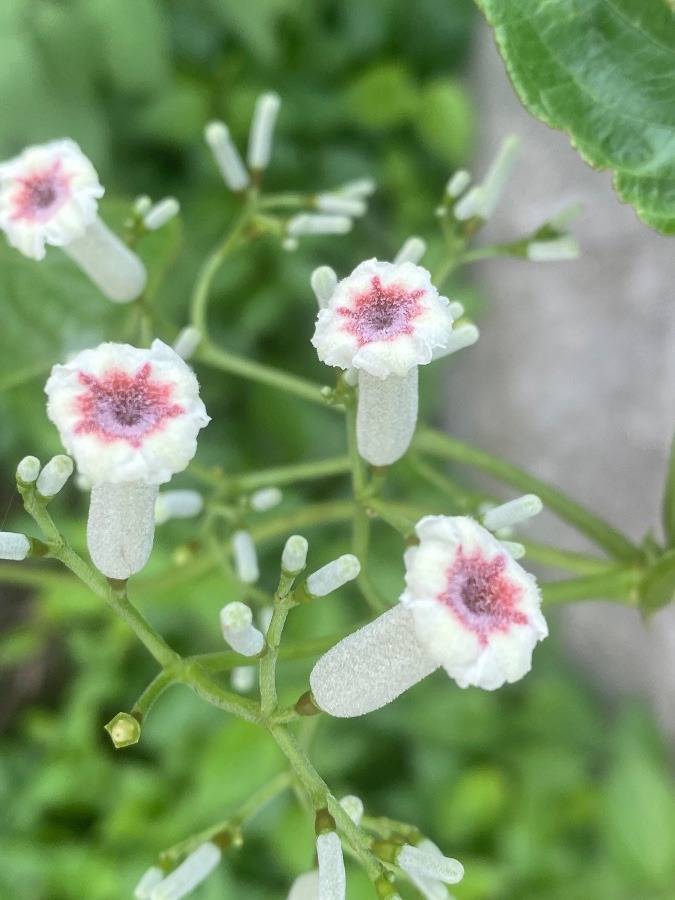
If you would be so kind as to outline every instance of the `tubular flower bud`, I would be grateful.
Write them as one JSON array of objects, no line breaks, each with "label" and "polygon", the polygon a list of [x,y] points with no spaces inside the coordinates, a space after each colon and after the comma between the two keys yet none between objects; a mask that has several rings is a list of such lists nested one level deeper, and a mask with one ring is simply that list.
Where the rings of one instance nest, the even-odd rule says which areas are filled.
[{"label": "tubular flower bud", "polygon": [[260,653],[265,645],[264,637],[260,631],[252,625],[252,610],[245,604],[235,600],[222,608],[220,615],[220,621],[224,640],[238,653],[244,656],[254,656]]},{"label": "tubular flower bud", "polygon": [[40,460],[33,456],[26,456],[19,463],[16,470],[16,476],[17,480],[25,484],[31,484],[36,481],[40,472]]},{"label": "tubular flower bud", "polygon": [[526,251],[527,258],[534,261],[540,261],[544,262],[569,260],[578,258],[580,251],[579,243],[569,235],[565,235],[558,238],[546,241],[534,241],[528,244]]},{"label": "tubular flower bud", "polygon": [[339,836],[334,830],[318,835],[316,842],[319,874],[318,900],[345,900],[346,894],[346,876],[342,848]]},{"label": "tubular flower bud", "polygon": [[283,499],[283,495],[280,489],[276,487],[264,488],[254,492],[249,499],[250,505],[252,509],[258,512],[267,511],[279,505]]},{"label": "tubular flower bud", "polygon": [[264,171],[268,166],[271,154],[272,142],[275,125],[280,106],[280,97],[275,93],[263,93],[258,99],[255,108],[250,131],[247,158],[249,168],[253,171]]},{"label": "tubular flower bud", "polygon": [[455,859],[446,857],[432,844],[433,850],[426,846],[416,847],[405,843],[398,853],[396,859],[397,865],[413,877],[415,884],[419,878],[443,882],[447,884],[456,884],[463,878],[464,869],[461,863]]},{"label": "tubular flower bud", "polygon": [[229,130],[223,122],[211,122],[206,127],[204,133],[205,139],[211,150],[216,163],[228,187],[235,192],[244,191],[249,185],[250,181],[249,174],[231,137]]},{"label": "tubular flower bud", "polygon": [[147,272],[140,260],[97,216],[98,200],[105,192],[92,165],[73,140],[65,139],[29,147],[18,156],[0,164],[0,228],[6,232],[9,243],[28,257],[38,260],[45,258],[45,244],[62,247],[110,300],[126,303],[140,295],[145,285]]},{"label": "tubular flower bud", "polygon": [[249,531],[240,530],[235,532],[232,538],[232,548],[236,572],[238,579],[247,584],[253,584],[259,579],[259,570],[255,545]]},{"label": "tubular flower bud", "polygon": [[155,504],[155,524],[160,525],[173,518],[193,518],[200,514],[204,506],[203,496],[194,490],[176,490],[163,492],[158,495]]},{"label": "tubular flower bud", "polygon": [[210,841],[202,844],[194,851],[169,875],[152,889],[150,895],[150,900],[181,900],[189,894],[209,876],[219,863],[222,855],[219,847]]},{"label": "tubular flower bud", "polygon": [[334,292],[338,282],[336,274],[333,269],[327,266],[321,266],[314,270],[311,276],[311,287],[315,294],[319,308],[325,308],[328,304]]},{"label": "tubular flower bud", "polygon": [[8,532],[0,532],[0,559],[19,561],[26,559],[31,550],[31,542],[26,536],[20,533]]},{"label": "tubular flower bud", "polygon": [[36,486],[38,493],[45,497],[51,497],[55,495],[63,488],[73,471],[74,466],[73,461],[69,456],[61,455],[57,455],[50,460],[41,471],[37,479]]},{"label": "tubular flower bud", "polygon": [[318,660],[309,678],[317,705],[337,717],[359,716],[387,704],[441,665],[460,687],[474,685],[490,691],[521,678],[530,670],[533,647],[549,633],[540,608],[541,600],[535,579],[524,570],[490,532],[468,517],[427,516],[415,526],[421,543],[405,552],[406,586],[398,605],[343,640]]},{"label": "tubular flower bud", "polygon": [[336,215],[342,215],[355,218],[365,215],[367,209],[367,205],[364,200],[357,198],[334,193],[327,192],[318,194],[315,199],[315,207],[318,212]]},{"label": "tubular flower bud", "polygon": [[359,827],[364,811],[364,806],[360,798],[354,795],[347,795],[340,800],[340,804],[352,821]]},{"label": "tubular flower bud", "polygon": [[[422,873],[413,863],[413,867],[404,868],[410,879],[426,900],[450,900],[450,895],[443,881],[439,880],[436,874]],[[441,850],[430,839],[424,839],[416,846],[419,850],[440,860],[445,858]]]},{"label": "tubular flower bud", "polygon": [[89,549],[96,567],[110,578],[125,579],[144,567],[152,547],[154,532],[154,510],[158,487],[186,466],[196,451],[197,432],[210,421],[200,397],[197,380],[185,362],[170,348],[156,339],[150,349],[138,349],[126,344],[103,343],[94,349],[81,352],[66,364],[55,366],[45,388],[48,398],[48,415],[58,429],[64,446],[75,459],[79,472],[92,482],[92,490],[87,536]]},{"label": "tubular flower bud", "polygon": [[375,192],[377,185],[373,178],[366,177],[353,180],[344,184],[339,188],[338,193],[343,196],[361,198],[365,198],[370,196]]},{"label": "tubular flower bud", "polygon": [[302,874],[295,879],[288,895],[287,900],[318,900],[319,894],[319,874],[318,870],[313,870]]},{"label": "tubular flower bud", "polygon": [[164,879],[165,875],[164,871],[158,866],[152,866],[145,872],[134,889],[134,900],[150,900],[152,890]]},{"label": "tubular flower bud", "polygon": [[173,347],[174,351],[184,360],[188,360],[193,356],[199,345],[202,339],[202,334],[200,330],[193,326],[185,326],[179,333],[174,342]]},{"label": "tubular flower bud", "polygon": [[309,594],[314,597],[322,597],[336,590],[357,577],[360,571],[360,564],[357,558],[351,554],[345,554],[316,571],[309,576],[306,583]]},{"label": "tubular flower bud", "polygon": [[414,264],[418,264],[426,252],[427,246],[425,241],[421,238],[415,236],[406,240],[402,247],[398,252],[393,260],[394,264],[401,264],[405,262],[410,262]]},{"label": "tubular flower bud", "polygon": [[293,535],[287,539],[283,550],[281,563],[283,572],[293,576],[297,575],[305,569],[308,547],[308,542],[302,535]]},{"label": "tubular flower bud", "polygon": [[299,213],[289,219],[286,225],[287,234],[292,238],[305,235],[346,234],[351,230],[353,224],[352,219],[344,215],[313,214],[309,213]]},{"label": "tubular flower bud", "polygon": [[517,524],[530,518],[541,512],[543,508],[542,500],[534,494],[527,494],[498,506],[488,509],[483,516],[483,526],[493,532]]},{"label": "tubular flower bud", "polygon": [[444,358],[458,351],[476,343],[480,335],[477,327],[472,323],[464,323],[453,329],[445,348],[434,351],[433,358],[434,361]]},{"label": "tubular flower bud", "polygon": [[180,210],[180,205],[178,200],[173,197],[167,197],[156,204],[149,209],[143,219],[143,223],[148,230],[152,231],[157,230],[179,214]]},{"label": "tubular flower bud", "polygon": [[257,671],[254,666],[239,666],[232,669],[231,676],[231,685],[234,690],[241,693],[245,693],[251,690],[255,683]]},{"label": "tubular flower bud", "polygon": [[431,362],[434,351],[446,347],[451,334],[452,322],[447,298],[439,296],[426,270],[410,262],[395,264],[371,259],[359,265],[352,274],[338,283],[327,306],[319,311],[313,343],[321,360],[329,365],[358,370],[357,442],[361,456],[374,465],[388,465],[400,458],[408,447],[416,425],[418,403],[417,366]]},{"label": "tubular flower bud", "polygon": [[470,174],[465,170],[457,170],[449,180],[446,186],[446,194],[452,198],[457,198],[466,190],[471,180]]}]

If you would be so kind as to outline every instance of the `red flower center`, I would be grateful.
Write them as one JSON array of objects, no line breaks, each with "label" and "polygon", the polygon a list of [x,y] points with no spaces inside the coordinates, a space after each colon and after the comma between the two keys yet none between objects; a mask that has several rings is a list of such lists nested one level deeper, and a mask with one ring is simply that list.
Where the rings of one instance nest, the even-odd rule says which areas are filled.
[{"label": "red flower center", "polygon": [[462,625],[476,634],[482,647],[487,646],[489,634],[497,632],[507,632],[512,624],[525,625],[529,622],[526,614],[515,608],[522,595],[524,588],[505,574],[506,556],[503,552],[489,559],[478,549],[467,555],[460,546],[453,564],[448,570],[446,589],[436,597],[442,603],[450,608]]},{"label": "red flower center", "polygon": [[95,434],[104,444],[122,439],[135,448],[140,447],[146,437],[162,428],[166,420],[176,417],[186,412],[180,404],[171,402],[172,385],[151,380],[151,363],[145,363],[133,376],[121,370],[110,370],[101,378],[85,373],[79,373],[79,380],[88,389],[75,399],[77,410],[82,418],[75,428],[75,434]]},{"label": "red flower center", "polygon": [[35,172],[25,177],[17,179],[21,186],[14,199],[15,208],[11,216],[12,220],[23,219],[33,222],[45,222],[70,196],[70,176],[63,171],[61,161],[57,160],[50,168]]},{"label": "red flower center", "polygon": [[404,334],[411,334],[413,330],[413,322],[422,310],[419,300],[426,293],[423,288],[411,290],[402,284],[390,284],[383,287],[380,276],[372,276],[370,289],[354,297],[352,306],[337,306],[337,311],[346,321],[346,330],[357,338],[359,347],[375,341],[387,341]]}]

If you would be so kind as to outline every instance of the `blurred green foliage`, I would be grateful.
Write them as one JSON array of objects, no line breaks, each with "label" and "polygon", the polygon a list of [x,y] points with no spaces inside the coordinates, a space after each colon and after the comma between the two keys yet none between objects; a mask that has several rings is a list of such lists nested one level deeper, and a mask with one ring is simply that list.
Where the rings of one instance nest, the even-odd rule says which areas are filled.
[{"label": "blurred green foliage", "polygon": [[[449,173],[470,158],[475,116],[460,74],[469,45],[472,10],[469,0],[319,0],[254,0],[2,0],[0,15],[0,159],[33,142],[71,135],[95,162],[110,197],[102,207],[104,218],[119,225],[136,193],[178,196],[186,224],[146,238],[138,249],[153,269],[161,256],[177,260],[158,296],[164,313],[180,328],[197,268],[236,210],[201,140],[206,120],[223,117],[243,148],[256,93],[273,87],[284,99],[268,186],[273,189],[324,189],[371,174],[380,185],[370,213],[347,238],[309,239],[292,255],[267,238],[229,263],[217,280],[211,314],[214,338],[228,348],[317,379],[325,377],[308,342],[316,309],[307,278],[317,263],[331,263],[342,275],[368,254],[389,258],[410,233],[422,232],[435,255],[433,211]],[[500,692],[461,691],[440,675],[358,724],[321,722],[312,757],[337,794],[357,792],[370,812],[411,820],[466,864],[467,878],[454,890],[458,900],[562,900],[666,898],[675,895],[675,799],[663,748],[649,718],[636,706],[612,721],[558,659],[551,640],[536,655],[536,674]],[[0,896],[30,900],[102,900],[126,896],[158,851],[223,817],[282,766],[282,758],[266,735],[207,706],[178,686],[159,701],[135,747],[115,752],[102,725],[121,709],[128,709],[156,671],[146,652],[88,591],[69,578],[56,578],[32,596],[15,587],[6,594],[7,619],[22,619],[0,642],[6,696],[15,687],[18,710],[0,748]],[[72,350],[128,335],[127,310],[105,302],[58,250],[36,265],[1,243],[0,250],[0,415],[2,424],[0,496],[9,510],[6,527],[30,529],[12,497],[13,468],[25,453],[47,457],[61,448],[45,414],[42,386],[48,367]],[[344,437],[337,417],[275,392],[200,371],[207,406],[214,420],[200,444],[200,461],[237,471],[342,452]],[[204,899],[285,897],[292,877],[312,864],[312,831],[304,813],[285,796],[260,814],[246,831],[245,841],[194,896]],[[217,571],[201,580],[131,596],[159,631],[183,654],[219,649],[217,611],[240,590]],[[288,636],[315,636],[352,625],[364,611],[349,590],[292,613]],[[84,546],[85,500],[71,485],[55,505],[56,520],[76,546]],[[176,547],[189,557],[190,524],[171,523],[160,530],[148,573],[165,570]],[[309,530],[312,567],[347,549],[345,528]],[[377,581],[394,598],[403,574],[385,542],[375,563]],[[310,661],[284,664],[283,699],[291,703],[306,687]],[[349,872],[349,900],[371,897],[371,886],[356,867]],[[263,561],[270,589],[281,546],[274,544]],[[451,294],[476,305],[470,289],[455,283]],[[286,509],[300,505],[301,494],[287,491]],[[329,489],[320,486],[301,495],[319,498]]]}]

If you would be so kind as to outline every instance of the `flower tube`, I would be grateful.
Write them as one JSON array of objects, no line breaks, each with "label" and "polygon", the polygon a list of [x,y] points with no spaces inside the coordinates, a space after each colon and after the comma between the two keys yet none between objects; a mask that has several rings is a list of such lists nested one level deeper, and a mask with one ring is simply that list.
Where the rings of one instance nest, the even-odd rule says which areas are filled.
[{"label": "flower tube", "polygon": [[155,340],[150,349],[139,349],[126,344],[104,343],[94,349],[82,351],[66,364],[54,366],[45,388],[48,398],[48,416],[57,427],[63,444],[75,460],[80,474],[92,483],[87,535],[88,546],[93,562],[102,573],[111,578],[125,580],[144,566],[152,549],[155,523],[154,514],[159,485],[168,482],[173,474],[182,471],[195,454],[198,431],[210,421],[199,395],[199,386],[193,372],[173,350],[161,341]]},{"label": "flower tube", "polygon": [[318,707],[336,717],[356,717],[384,706],[441,665],[460,687],[474,685],[490,691],[520,679],[530,670],[533,647],[549,633],[540,608],[541,600],[535,579],[517,563],[498,539],[473,519],[466,517],[426,516],[415,526],[420,543],[405,552],[406,588],[396,606],[340,642],[317,661],[309,680]]},{"label": "flower tube", "polygon": [[400,458],[410,444],[417,420],[418,398],[417,366],[431,362],[435,350],[446,347],[453,324],[447,298],[438,295],[426,270],[408,261],[398,264],[371,259],[358,266],[352,274],[338,283],[327,306],[319,311],[313,343],[321,360],[329,365],[358,370],[357,441],[360,455],[373,465],[389,465]]},{"label": "flower tube", "polygon": [[108,298],[116,302],[128,302],[138,297],[145,287],[146,272],[142,262],[97,216],[98,199],[105,193],[92,164],[73,140],[64,139],[26,148],[19,156],[0,164],[0,228],[5,231],[9,243],[31,259],[42,260],[45,255],[45,244],[61,247],[91,279]]}]

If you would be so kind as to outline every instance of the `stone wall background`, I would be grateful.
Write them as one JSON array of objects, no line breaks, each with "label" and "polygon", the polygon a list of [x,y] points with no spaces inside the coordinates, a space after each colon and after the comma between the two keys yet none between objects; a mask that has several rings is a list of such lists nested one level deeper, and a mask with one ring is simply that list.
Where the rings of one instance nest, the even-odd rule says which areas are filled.
[{"label": "stone wall background", "polygon": [[[554,483],[639,541],[660,519],[660,506],[670,441],[675,421],[675,321],[672,294],[675,277],[675,243],[643,226],[630,208],[619,201],[611,186],[611,175],[590,169],[572,148],[567,135],[551,130],[523,110],[511,86],[487,25],[477,29],[472,76],[482,131],[474,171],[479,179],[504,136],[512,131],[523,137],[522,155],[507,191],[481,241],[507,238],[526,231],[572,203],[584,203],[584,213],[572,228],[582,246],[582,258],[575,262],[531,263],[515,260],[493,260],[475,267],[473,275],[490,300],[478,345],[457,355],[448,377],[444,425],[458,437],[476,443]],[[646,629],[635,611],[597,602],[577,605],[560,611],[570,658],[590,674],[608,698],[637,692],[649,696],[669,733],[675,740],[675,608],[664,609]],[[537,540],[561,541],[573,549],[590,549],[553,517],[544,515],[536,527]]]}]

